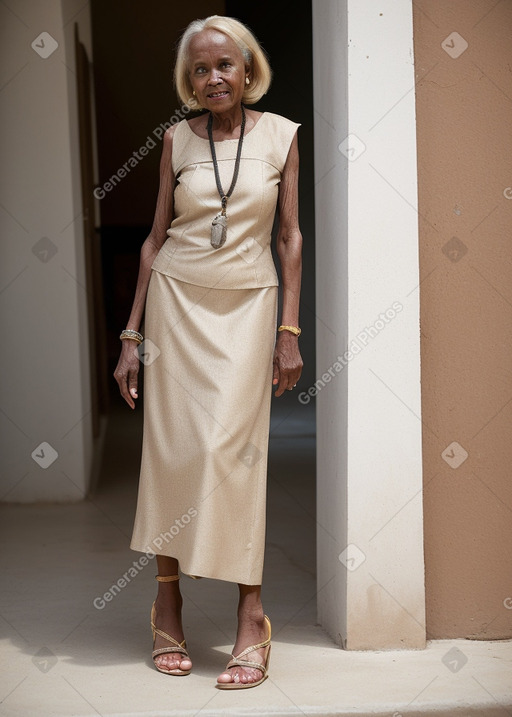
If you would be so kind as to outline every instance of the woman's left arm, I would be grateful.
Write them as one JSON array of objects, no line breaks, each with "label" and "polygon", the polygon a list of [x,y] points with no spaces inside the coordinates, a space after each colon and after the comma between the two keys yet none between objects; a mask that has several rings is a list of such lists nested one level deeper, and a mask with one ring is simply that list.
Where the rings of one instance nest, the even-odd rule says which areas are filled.
[{"label": "woman's left arm", "polygon": [[[299,226],[298,213],[298,192],[299,158],[297,134],[295,133],[282,174],[279,192],[279,227],[277,237],[277,251],[280,262],[282,283],[282,325],[299,327],[299,312],[302,264],[302,237]],[[299,338],[289,331],[283,329],[277,336],[274,357],[273,384],[278,386],[274,396],[281,396],[286,389],[292,390],[300,378],[303,364],[298,344]]]}]

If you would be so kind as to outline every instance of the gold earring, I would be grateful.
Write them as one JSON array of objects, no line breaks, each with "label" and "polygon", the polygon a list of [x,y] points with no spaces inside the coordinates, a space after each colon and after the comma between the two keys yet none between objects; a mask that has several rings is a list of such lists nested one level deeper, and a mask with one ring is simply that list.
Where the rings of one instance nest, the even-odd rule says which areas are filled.
[{"label": "gold earring", "polygon": [[196,96],[196,92],[194,89],[192,94],[194,95],[192,96]]}]

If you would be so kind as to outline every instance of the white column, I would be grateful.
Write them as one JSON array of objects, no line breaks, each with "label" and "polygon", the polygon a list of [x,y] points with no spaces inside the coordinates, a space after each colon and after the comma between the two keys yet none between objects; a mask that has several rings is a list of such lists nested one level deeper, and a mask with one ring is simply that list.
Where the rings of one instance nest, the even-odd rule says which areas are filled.
[{"label": "white column", "polygon": [[425,644],[420,375],[418,234],[412,10],[411,0],[313,0],[317,294],[317,384],[309,393],[317,393],[318,446],[318,606],[320,623],[346,649],[422,648]]},{"label": "white column", "polygon": [[80,501],[88,491],[93,454],[89,368],[80,183],[76,80],[74,61],[74,22],[79,22],[83,39],[90,45],[90,7],[79,0],[29,0],[16,6],[16,12],[0,7],[6,42],[2,44],[3,87],[0,97],[2,120],[3,151],[0,172],[2,183],[2,205],[0,215],[3,247],[0,276],[1,327],[4,350],[1,393],[2,407],[0,415],[1,463],[0,500],[8,502]]}]

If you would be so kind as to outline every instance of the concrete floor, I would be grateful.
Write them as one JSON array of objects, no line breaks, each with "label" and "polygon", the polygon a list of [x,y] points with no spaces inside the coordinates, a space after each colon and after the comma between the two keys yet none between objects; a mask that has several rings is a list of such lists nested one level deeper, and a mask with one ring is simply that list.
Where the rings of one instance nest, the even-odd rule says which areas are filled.
[{"label": "concrete floor", "polygon": [[382,715],[400,717],[419,714],[503,717],[512,715],[512,642],[432,641],[423,651],[347,652],[339,649],[316,622],[314,445],[314,414],[290,396],[275,406],[271,429],[269,484],[268,538],[263,596],[265,609],[273,621],[273,645],[269,679],[256,689],[224,693],[214,688],[216,676],[224,668],[235,637],[236,586],[218,581],[183,578],[184,626],[195,670],[189,677],[178,678],[162,675],[152,668],[149,611],[156,589],[154,561],[136,573],[114,599],[98,609],[93,605],[141,555],[128,548],[135,506],[141,431],[141,410],[131,413],[114,397],[98,487],[90,499],[75,505],[5,505],[1,507],[3,588],[0,600],[0,623],[3,629],[0,669],[0,716],[35,715],[39,717],[61,716],[170,715],[211,717],[221,715]]}]

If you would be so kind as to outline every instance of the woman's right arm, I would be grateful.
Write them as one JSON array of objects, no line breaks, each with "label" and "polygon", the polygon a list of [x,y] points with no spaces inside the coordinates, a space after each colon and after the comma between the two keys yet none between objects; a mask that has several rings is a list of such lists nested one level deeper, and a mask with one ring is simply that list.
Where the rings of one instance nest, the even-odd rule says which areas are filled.
[{"label": "woman's right arm", "polygon": [[[153,224],[150,232],[141,248],[139,270],[134,299],[130,315],[125,328],[139,331],[144,311],[152,264],[157,254],[167,238],[166,232],[173,220],[173,196],[175,181],[172,165],[172,147],[175,124],[164,133],[162,154],[160,164],[160,182]],[[131,408],[135,408],[134,398],[137,398],[138,373],[140,362],[136,349],[138,344],[132,339],[123,339],[121,343],[121,354],[116,368],[113,375],[119,386],[121,394]]]}]

